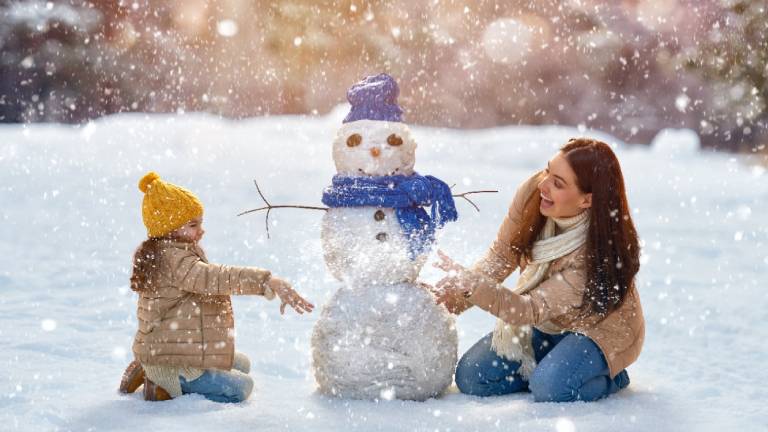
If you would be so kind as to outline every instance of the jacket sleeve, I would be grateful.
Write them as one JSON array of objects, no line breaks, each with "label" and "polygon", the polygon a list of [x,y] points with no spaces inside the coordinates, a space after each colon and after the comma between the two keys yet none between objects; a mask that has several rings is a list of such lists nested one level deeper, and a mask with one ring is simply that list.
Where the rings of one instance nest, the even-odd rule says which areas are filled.
[{"label": "jacket sleeve", "polygon": [[511,248],[511,243],[521,228],[522,214],[526,202],[537,187],[541,177],[541,170],[529,178],[518,187],[515,196],[492,244],[483,257],[474,264],[471,268],[473,272],[481,274],[499,283],[503,282],[519,265],[520,254]]},{"label": "jacket sleeve", "polygon": [[521,295],[515,293],[492,280],[481,275],[469,273],[463,276],[472,287],[472,294],[466,299],[471,303],[487,311],[505,322],[516,325],[535,325],[567,313],[581,306],[584,286],[584,272],[578,269],[564,269],[545,280],[527,294]]},{"label": "jacket sleeve", "polygon": [[267,285],[271,275],[270,271],[254,267],[240,267],[206,263],[197,255],[191,251],[183,250],[176,250],[169,255],[174,282],[180,290],[203,295],[261,295],[271,298],[275,296]]}]

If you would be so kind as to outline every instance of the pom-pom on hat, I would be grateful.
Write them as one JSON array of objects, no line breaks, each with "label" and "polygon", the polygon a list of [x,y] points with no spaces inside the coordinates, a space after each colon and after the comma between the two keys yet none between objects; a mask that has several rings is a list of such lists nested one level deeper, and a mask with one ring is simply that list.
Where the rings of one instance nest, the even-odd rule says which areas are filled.
[{"label": "pom-pom on hat", "polygon": [[162,237],[181,227],[191,220],[203,215],[203,206],[197,197],[187,189],[163,181],[157,173],[149,171],[139,182],[138,187],[144,194],[142,206],[142,217],[149,237]]},{"label": "pom-pom on hat", "polygon": [[399,88],[395,80],[390,75],[382,73],[374,76],[369,76],[351,87],[347,93],[347,98],[352,106],[350,111],[343,121],[345,123],[361,120],[373,120],[397,122],[402,122],[402,110],[397,104],[397,98],[399,94]]}]

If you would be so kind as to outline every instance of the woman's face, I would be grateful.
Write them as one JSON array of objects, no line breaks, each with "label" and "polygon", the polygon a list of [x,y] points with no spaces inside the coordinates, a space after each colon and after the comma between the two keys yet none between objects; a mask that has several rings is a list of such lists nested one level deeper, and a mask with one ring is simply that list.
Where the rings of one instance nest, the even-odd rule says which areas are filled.
[{"label": "woman's face", "polygon": [[547,217],[565,218],[575,216],[591,206],[591,193],[585,194],[577,187],[576,175],[562,152],[558,152],[548,163],[545,178],[539,183],[538,188],[541,195],[540,213]]}]

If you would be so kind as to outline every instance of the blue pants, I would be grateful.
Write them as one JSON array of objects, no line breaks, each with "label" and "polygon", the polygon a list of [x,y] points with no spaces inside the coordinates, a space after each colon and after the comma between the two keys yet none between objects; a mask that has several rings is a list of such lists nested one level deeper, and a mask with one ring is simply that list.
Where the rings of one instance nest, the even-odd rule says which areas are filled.
[{"label": "blue pants", "polygon": [[527,382],[518,372],[519,362],[507,360],[497,355],[491,347],[492,333],[482,338],[462,356],[457,366],[455,381],[461,393],[479,396],[489,396],[506,394],[530,390],[537,402],[593,401],[609,395],[629,385],[629,378],[626,370],[621,371],[614,379],[610,379],[608,367],[601,350],[591,339],[583,335],[569,332],[556,335],[550,335],[534,329],[532,339],[537,366]]},{"label": "blue pants", "polygon": [[250,361],[247,356],[241,353],[235,353],[233,368],[229,371],[214,369],[206,369],[204,373],[198,378],[188,382],[184,377],[180,377],[180,381],[183,394],[195,393],[203,395],[207,399],[217,402],[232,403],[236,403],[241,402],[247,399],[251,393],[254,383],[251,377],[247,375],[250,370]]}]

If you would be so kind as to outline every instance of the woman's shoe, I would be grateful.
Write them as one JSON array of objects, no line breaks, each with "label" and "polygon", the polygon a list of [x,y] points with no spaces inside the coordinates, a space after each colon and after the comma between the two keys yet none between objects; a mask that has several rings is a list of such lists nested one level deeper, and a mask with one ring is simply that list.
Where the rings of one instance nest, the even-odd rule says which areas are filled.
[{"label": "woman's shoe", "polygon": [[626,370],[622,370],[614,379],[614,383],[617,385],[618,389],[623,389],[627,387],[630,383],[630,379]]},{"label": "woman's shoe", "polygon": [[173,399],[168,392],[160,386],[157,385],[146,377],[144,377],[144,401],[163,401]]},{"label": "woman's shoe", "polygon": [[142,366],[137,360],[133,360],[124,371],[119,388],[119,393],[133,393],[143,384],[145,376]]}]

